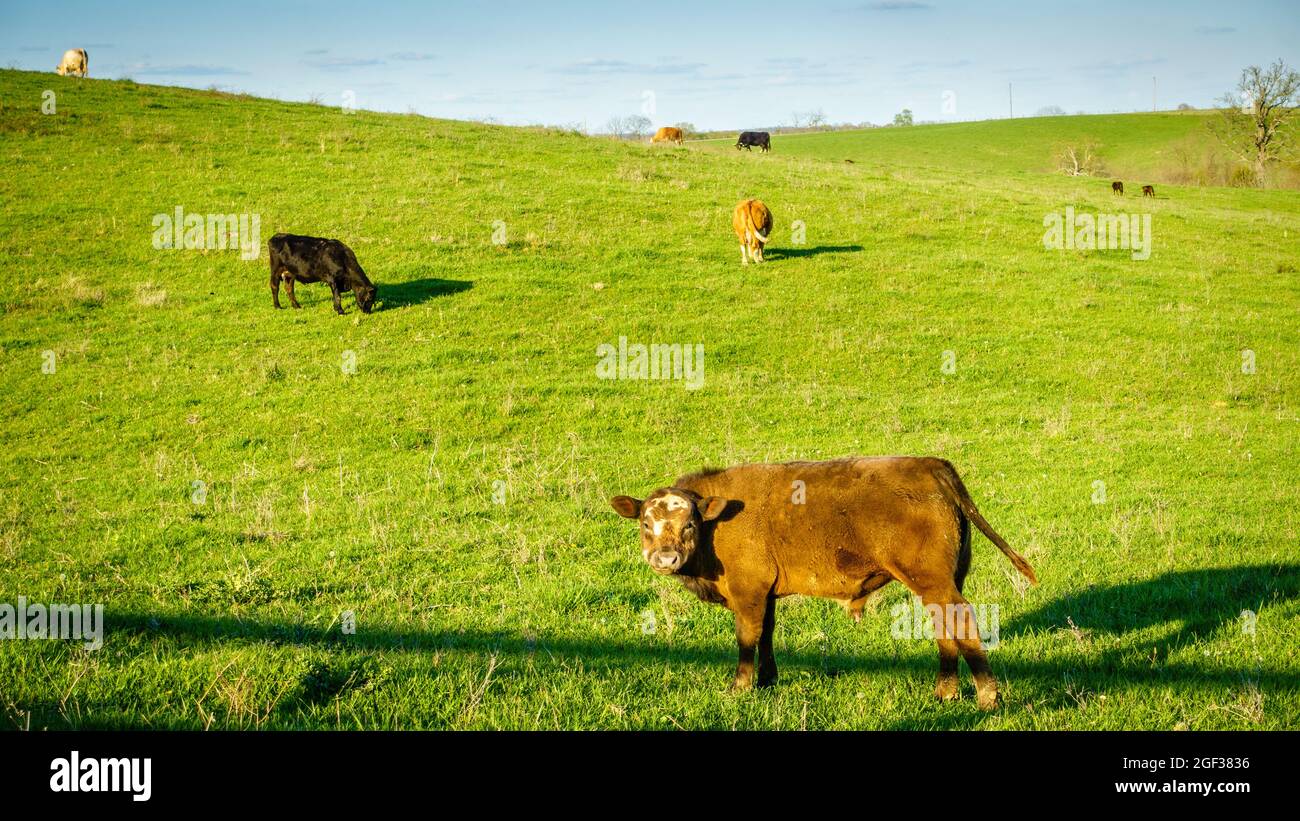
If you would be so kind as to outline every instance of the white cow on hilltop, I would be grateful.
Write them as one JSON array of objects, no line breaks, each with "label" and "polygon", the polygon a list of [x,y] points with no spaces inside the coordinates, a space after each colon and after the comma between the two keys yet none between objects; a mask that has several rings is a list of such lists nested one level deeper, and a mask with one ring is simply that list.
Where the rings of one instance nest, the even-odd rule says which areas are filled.
[{"label": "white cow on hilltop", "polygon": [[88,64],[87,52],[81,48],[66,50],[55,72],[60,75],[76,75],[82,77],[87,76]]}]

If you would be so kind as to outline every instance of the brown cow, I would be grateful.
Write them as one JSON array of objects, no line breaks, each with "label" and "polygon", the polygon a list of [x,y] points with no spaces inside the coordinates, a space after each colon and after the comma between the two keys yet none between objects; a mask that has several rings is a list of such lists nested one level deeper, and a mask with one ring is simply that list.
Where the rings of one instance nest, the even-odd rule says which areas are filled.
[{"label": "brown cow", "polygon": [[74,48],[66,51],[56,69],[56,74],[63,76],[74,75],[85,78],[88,72],[88,54],[83,48]]},{"label": "brown cow", "polygon": [[758,199],[747,199],[737,205],[733,213],[733,229],[741,244],[742,264],[748,264],[751,258],[757,263],[763,262],[763,247],[768,241],[773,224],[772,212]]},{"label": "brown cow", "polygon": [[1112,184],[1112,189],[1113,193],[1120,195],[1124,195],[1124,186],[1122,181],[1114,181]]},{"label": "brown cow", "polygon": [[884,457],[776,464],[749,464],[681,476],[672,486],[656,490],[644,500],[618,495],[610,503],[621,516],[639,520],[642,556],[656,573],[676,576],[703,601],[721,604],[733,612],[740,657],[731,688],[742,691],[753,686],[755,650],[759,652],[758,686],[776,683],[773,643],[776,598],[797,593],[838,600],[856,621],[869,595],[895,579],[909,588],[934,616],[940,664],[935,696],[945,700],[959,697],[958,653],[965,657],[976,684],[979,708],[992,709],[998,702],[997,684],[984,653],[973,612],[960,592],[970,564],[970,522],[974,523],[1032,583],[1038,583],[1032,569],[981,516],[952,465],[943,459],[923,457]]},{"label": "brown cow", "polygon": [[1142,193],[1144,197],[1148,197],[1155,198],[1155,193],[1153,185],[1142,185]]},{"label": "brown cow", "polygon": [[681,145],[684,141],[684,136],[681,128],[671,127],[660,127],[652,139],[652,143],[667,142],[672,142]]}]

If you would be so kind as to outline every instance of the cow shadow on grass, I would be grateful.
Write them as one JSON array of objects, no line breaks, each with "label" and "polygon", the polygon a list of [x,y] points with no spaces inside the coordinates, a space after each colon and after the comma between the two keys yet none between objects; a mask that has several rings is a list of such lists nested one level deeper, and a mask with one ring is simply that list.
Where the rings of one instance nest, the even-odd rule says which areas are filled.
[{"label": "cow shadow on grass", "polygon": [[790,259],[816,256],[824,254],[835,254],[854,253],[863,251],[864,247],[860,245],[826,245],[809,247],[798,246],[786,247],[775,247],[764,249],[764,260]]},{"label": "cow shadow on grass", "polygon": [[382,310],[404,307],[420,304],[440,297],[458,293],[468,290],[475,284],[471,281],[453,280],[434,278],[423,278],[400,283],[388,284],[378,283],[377,300],[382,303]]},{"label": "cow shadow on grass", "polygon": [[1300,564],[1268,564],[1169,572],[1150,579],[1117,585],[1094,585],[1054,599],[1033,610],[1012,619],[1000,632],[1005,639],[1041,631],[1064,631],[1083,637],[1116,637],[1161,627],[1169,628],[1161,639],[1144,643],[1148,646],[1175,647],[1226,629],[1249,635],[1254,632],[1254,619],[1262,608],[1300,597]]},{"label": "cow shadow on grass", "polygon": [[[1300,564],[1272,564],[1172,572],[1126,584],[1093,586],[1054,599],[1001,625],[1000,648],[990,651],[990,660],[1012,707],[1024,702],[1048,709],[1073,708],[1100,694],[1161,689],[1195,701],[1203,700],[1207,685],[1237,691],[1251,686],[1267,693],[1300,688],[1300,677],[1288,666],[1265,662],[1251,649],[1254,636],[1243,634],[1243,625],[1265,608],[1282,608],[1300,597]],[[735,649],[729,641],[697,645],[667,642],[635,633],[625,640],[564,635],[526,636],[516,632],[459,627],[413,628],[368,625],[351,635],[301,623],[191,614],[122,613],[109,608],[105,614],[106,641],[155,639],[188,649],[266,645],[319,648],[339,662],[310,670],[284,704],[285,709],[323,702],[368,676],[368,652],[450,654],[527,659],[569,670],[576,664],[599,676],[601,670],[638,666],[705,667],[715,672],[721,690],[735,665]],[[845,633],[820,649],[795,648],[783,639],[778,617],[777,658],[783,680],[863,674],[905,678],[924,706],[887,725],[894,729],[975,728],[989,718],[970,705],[972,689],[963,663],[963,706],[930,704],[928,695],[938,668],[932,642],[894,642],[892,650],[854,651],[852,635]],[[1208,661],[1177,652],[1214,633],[1243,643],[1240,655]],[[108,702],[85,705],[94,711],[83,717],[82,726],[114,726],[119,710]],[[58,724],[54,707],[27,706]],[[864,622],[869,629],[889,629],[887,617]]]}]

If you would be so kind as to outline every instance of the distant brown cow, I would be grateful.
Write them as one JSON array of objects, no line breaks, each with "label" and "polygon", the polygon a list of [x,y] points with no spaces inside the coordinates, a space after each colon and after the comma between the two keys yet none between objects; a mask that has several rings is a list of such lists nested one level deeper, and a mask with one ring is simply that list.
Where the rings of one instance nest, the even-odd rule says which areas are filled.
[{"label": "distant brown cow", "polygon": [[660,127],[652,139],[652,143],[665,142],[672,142],[681,145],[684,141],[684,136],[681,128],[669,127]]},{"label": "distant brown cow", "polygon": [[1155,193],[1154,186],[1150,185],[1142,185],[1142,193],[1144,197],[1148,197],[1155,198]]},{"label": "distant brown cow", "polygon": [[55,72],[61,76],[70,75],[86,77],[88,72],[88,56],[86,50],[79,48],[66,50]]},{"label": "distant brown cow", "polygon": [[737,205],[733,213],[733,229],[741,244],[742,264],[748,264],[751,258],[757,263],[763,262],[763,247],[767,243],[773,224],[772,212],[758,199],[747,199]]},{"label": "distant brown cow", "polygon": [[1120,181],[1114,181],[1112,184],[1112,189],[1113,193],[1120,195],[1124,195],[1124,184]]},{"label": "distant brown cow", "polygon": [[749,464],[681,476],[672,486],[656,490],[643,500],[616,495],[610,503],[621,516],[639,520],[642,556],[656,573],[675,576],[704,602],[722,604],[734,613],[739,659],[731,688],[741,690],[752,687],[757,647],[759,687],[776,683],[773,643],[776,599],[795,593],[838,600],[857,620],[869,595],[894,580],[900,581],[918,596],[934,620],[940,665],[935,695],[943,700],[959,698],[958,653],[964,656],[976,682],[978,706],[989,710],[998,704],[997,684],[985,656],[972,608],[960,593],[971,562],[970,523],[974,523],[1032,583],[1038,583],[1033,570],[982,518],[951,463],[937,458],[889,457],[775,464]]}]

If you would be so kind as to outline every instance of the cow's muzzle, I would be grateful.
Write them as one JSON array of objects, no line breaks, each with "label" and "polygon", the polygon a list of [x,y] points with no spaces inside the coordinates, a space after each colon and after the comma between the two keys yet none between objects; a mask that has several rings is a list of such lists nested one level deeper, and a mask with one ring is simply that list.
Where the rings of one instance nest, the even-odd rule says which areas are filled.
[{"label": "cow's muzzle", "polygon": [[651,554],[648,558],[648,563],[655,572],[666,575],[674,573],[681,568],[685,561],[685,557],[679,552],[675,550],[660,550]]}]

